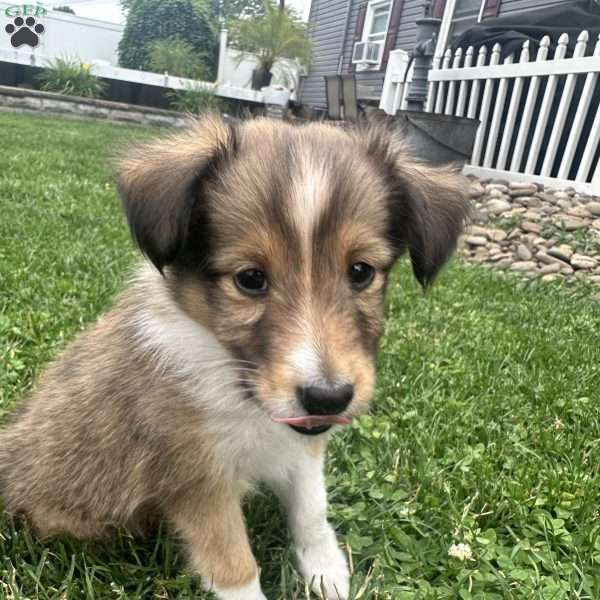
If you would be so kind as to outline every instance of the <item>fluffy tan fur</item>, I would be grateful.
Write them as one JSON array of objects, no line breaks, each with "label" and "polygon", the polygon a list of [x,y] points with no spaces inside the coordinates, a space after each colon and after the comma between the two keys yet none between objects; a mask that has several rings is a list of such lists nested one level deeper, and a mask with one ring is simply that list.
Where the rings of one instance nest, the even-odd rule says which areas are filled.
[{"label": "fluffy tan fur", "polygon": [[[255,479],[286,477],[286,456],[275,450],[294,446],[310,460],[322,460],[326,437],[306,437],[270,420],[271,416],[301,414],[295,389],[306,384],[306,368],[316,370],[320,380],[351,382],[356,393],[347,413],[354,416],[366,410],[372,397],[377,342],[382,328],[384,294],[389,270],[402,251],[409,250],[419,280],[428,283],[450,255],[465,217],[464,184],[453,172],[418,165],[384,127],[349,133],[320,123],[299,127],[263,120],[231,125],[210,117],[181,135],[142,146],[123,161],[119,186],[134,238],[159,271],[145,266],[111,311],[78,339],[50,366],[14,421],[0,436],[0,489],[10,512],[24,514],[41,536],[63,531],[84,538],[105,536],[115,527],[139,528],[156,518],[166,518],[189,545],[192,565],[219,589],[239,589],[256,578],[257,566],[250,549],[240,506],[242,496]],[[251,267],[268,273],[269,293],[261,297],[246,296],[234,285],[234,274]],[[375,267],[375,280],[359,293],[348,285],[348,268],[357,261]],[[244,431],[244,414],[252,424],[260,430]],[[270,451],[272,465],[263,464]]]}]

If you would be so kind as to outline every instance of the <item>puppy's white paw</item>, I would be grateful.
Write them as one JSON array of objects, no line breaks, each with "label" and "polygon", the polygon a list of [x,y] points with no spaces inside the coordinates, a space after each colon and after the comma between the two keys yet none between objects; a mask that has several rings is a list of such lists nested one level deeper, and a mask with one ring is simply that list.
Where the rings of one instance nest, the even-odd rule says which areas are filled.
[{"label": "puppy's white paw", "polygon": [[267,599],[262,592],[258,577],[256,577],[249,585],[236,588],[221,589],[215,585],[211,589],[219,600],[267,600]]},{"label": "puppy's white paw", "polygon": [[350,583],[350,575],[345,555],[338,546],[334,532],[330,531],[328,535],[317,543],[311,543],[296,548],[296,552],[299,570],[305,579],[311,583],[312,590],[321,598],[324,592],[326,600],[345,600],[349,597]]}]

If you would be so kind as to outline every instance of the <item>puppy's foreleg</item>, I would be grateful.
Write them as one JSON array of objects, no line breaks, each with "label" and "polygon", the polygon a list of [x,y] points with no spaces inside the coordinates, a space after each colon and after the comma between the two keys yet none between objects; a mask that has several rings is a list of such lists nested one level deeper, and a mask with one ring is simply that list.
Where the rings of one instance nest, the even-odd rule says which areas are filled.
[{"label": "puppy's foreleg", "polygon": [[170,508],[169,515],[175,526],[189,546],[192,566],[201,574],[205,588],[214,592],[219,600],[266,600],[260,585],[257,565],[249,544],[239,495],[219,495],[214,497],[201,499],[191,498]]},{"label": "puppy's foreleg", "polygon": [[334,530],[327,520],[327,499],[324,472],[324,452],[316,453],[306,452],[288,472],[288,477],[272,482],[274,489],[287,509],[289,526],[293,537],[299,569],[305,579],[311,583],[313,589],[319,596],[324,592],[328,600],[344,600],[348,597],[350,576],[346,558],[338,545]]}]

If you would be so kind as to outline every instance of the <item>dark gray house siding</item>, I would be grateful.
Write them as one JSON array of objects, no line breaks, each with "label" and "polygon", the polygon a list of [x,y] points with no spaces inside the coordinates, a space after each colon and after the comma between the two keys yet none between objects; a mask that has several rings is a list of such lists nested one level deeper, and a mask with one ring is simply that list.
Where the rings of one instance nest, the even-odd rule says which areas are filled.
[{"label": "dark gray house siding", "polygon": [[311,29],[311,36],[313,43],[313,62],[309,71],[309,75],[305,78],[302,84],[300,99],[306,105],[317,107],[326,107],[324,76],[337,73],[338,62],[342,48],[344,33],[344,25],[347,7],[349,0],[312,0],[309,21]]},{"label": "dark gray house siding", "polygon": [[[343,55],[342,74],[351,72],[351,59],[353,46],[357,38],[357,23],[361,6],[367,5],[367,0],[313,0],[310,13],[311,36],[314,44],[314,61],[308,75],[303,82],[300,94],[300,101],[305,105],[322,108],[326,107],[324,75],[336,74],[341,51]],[[398,33],[393,47],[403,49],[409,52],[414,48],[416,36],[416,20],[423,16],[423,0],[394,0],[403,4]],[[573,0],[500,0],[499,16],[569,2]],[[356,72],[357,84],[369,86],[375,94],[380,95],[386,69],[376,71]],[[348,8],[350,8],[348,23],[345,29]],[[489,0],[495,4],[499,0]]]},{"label": "dark gray house siding", "polygon": [[[351,72],[351,59],[353,47],[357,36],[357,24],[360,8],[368,3],[364,0],[312,0],[309,22],[311,27],[311,37],[313,41],[313,62],[308,75],[303,81],[300,96],[301,102],[309,106],[322,108],[326,106],[324,75],[336,74],[338,67],[338,63],[342,54],[342,73]],[[404,0],[404,6],[395,48],[411,48],[414,43],[414,20],[422,14],[422,0]],[[357,83],[371,87],[376,94],[381,92],[385,71],[356,72]],[[348,8],[350,11],[346,29],[345,29]]]}]

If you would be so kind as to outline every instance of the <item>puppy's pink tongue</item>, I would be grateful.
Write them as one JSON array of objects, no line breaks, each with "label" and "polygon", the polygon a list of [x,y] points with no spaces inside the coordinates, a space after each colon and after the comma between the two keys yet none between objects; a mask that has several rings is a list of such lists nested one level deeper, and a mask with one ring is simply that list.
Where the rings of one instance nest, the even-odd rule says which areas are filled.
[{"label": "puppy's pink tongue", "polygon": [[353,421],[349,416],[335,415],[306,415],[308,416],[292,417],[273,417],[272,420],[277,423],[300,426],[309,429],[324,425],[331,425],[335,424],[342,425],[348,425]]}]

